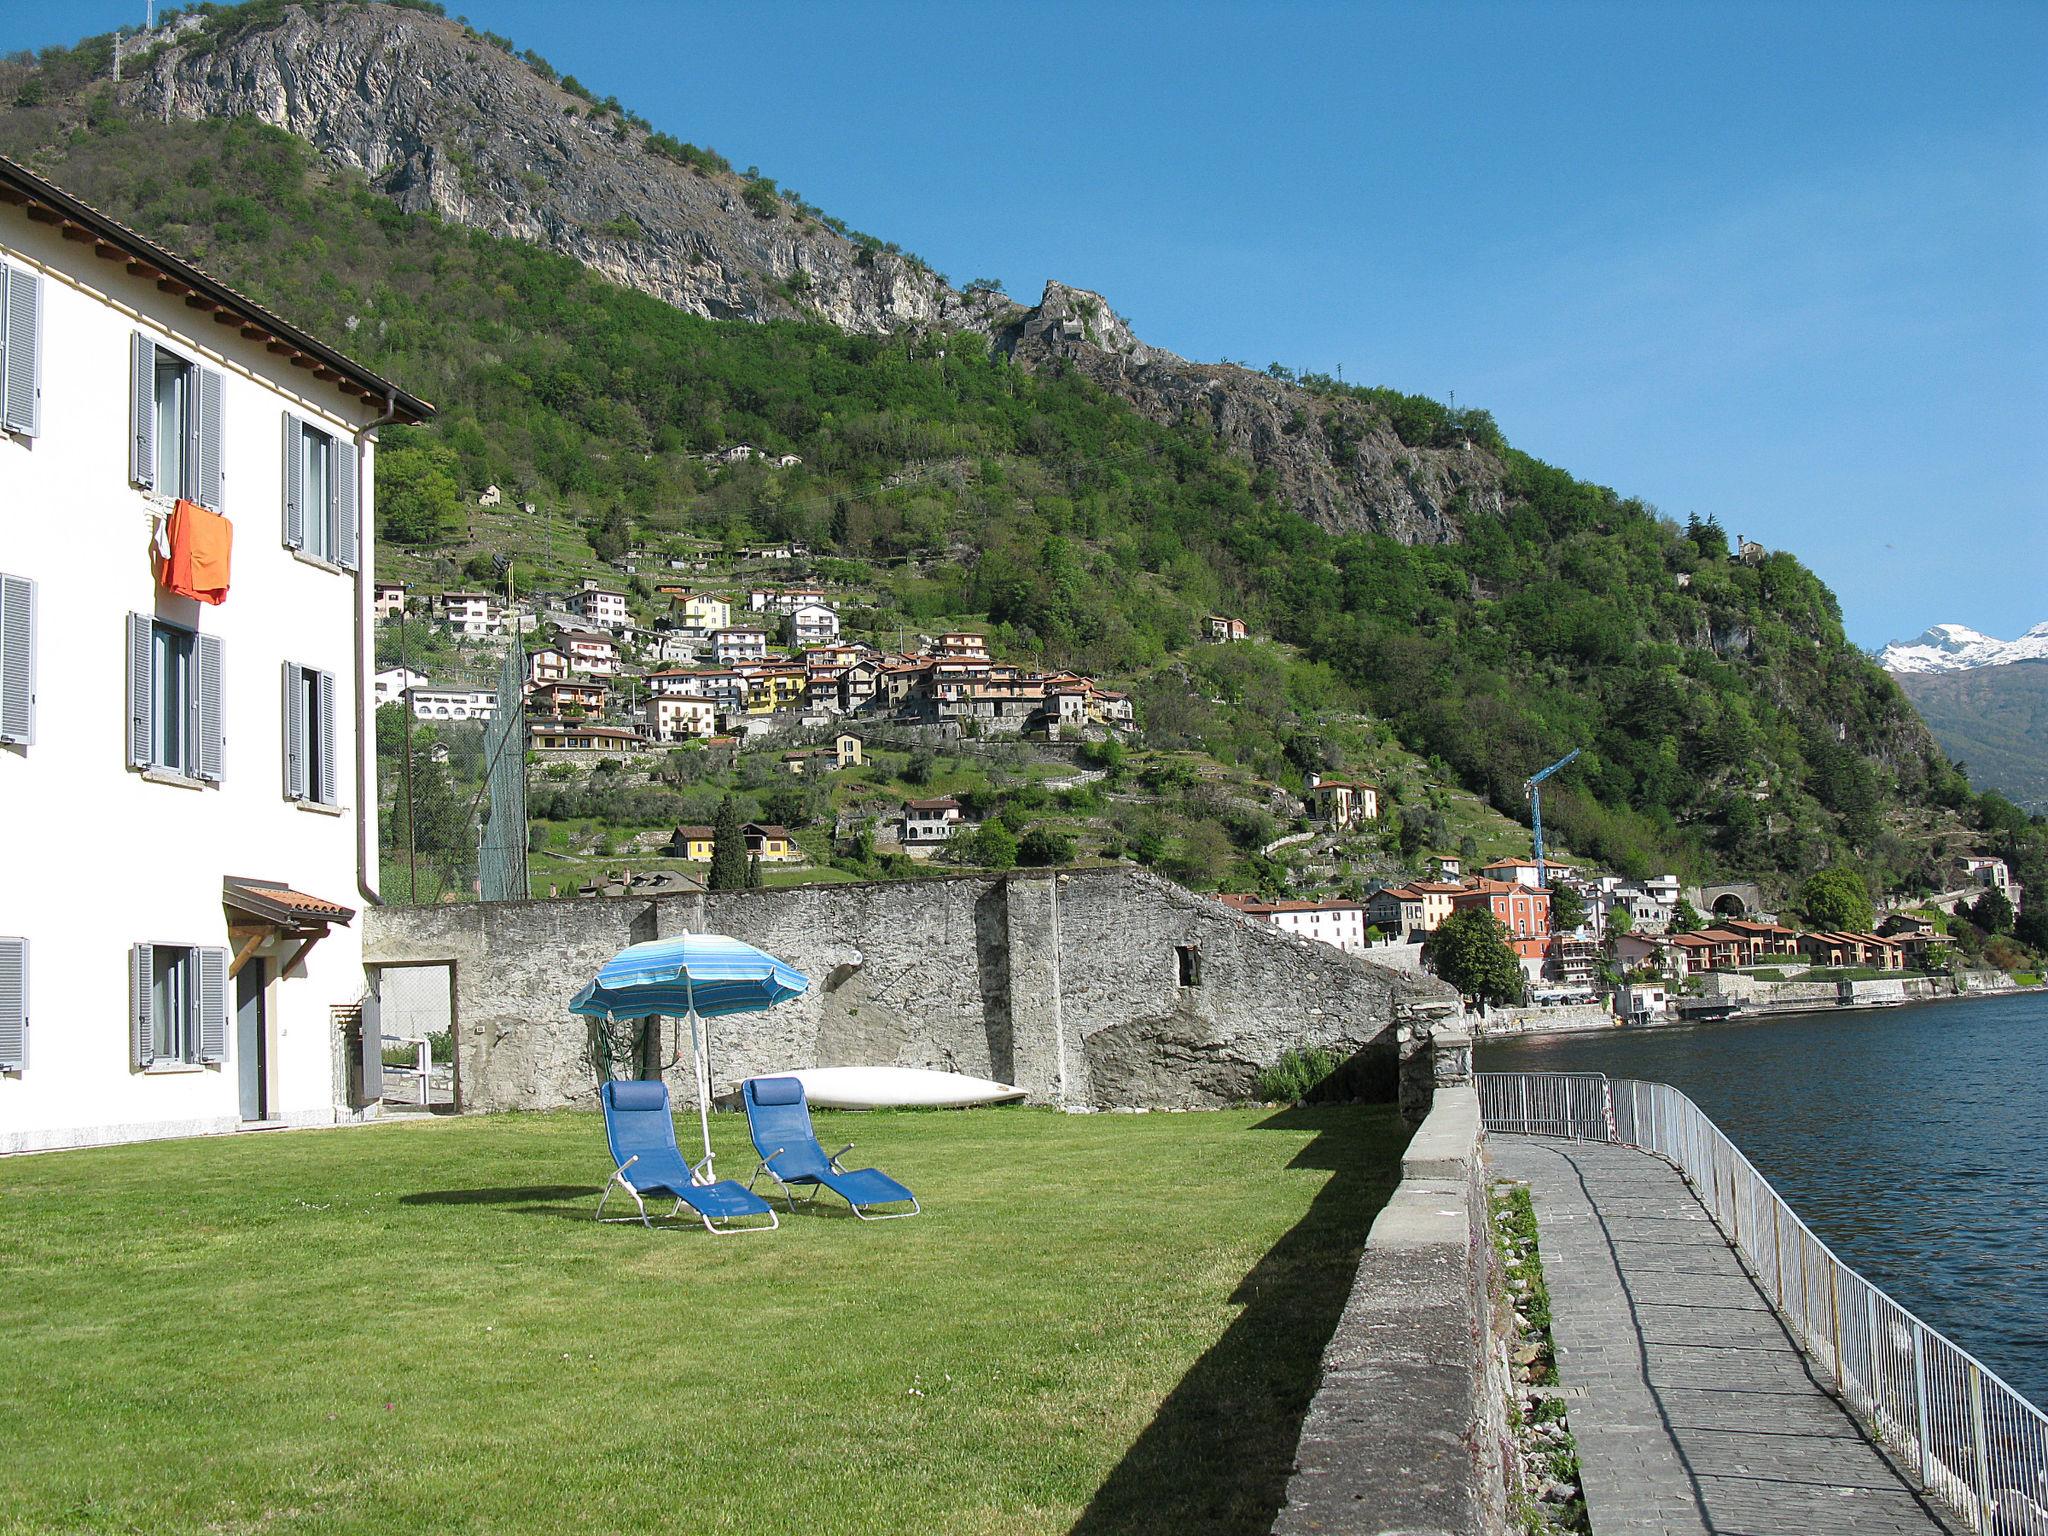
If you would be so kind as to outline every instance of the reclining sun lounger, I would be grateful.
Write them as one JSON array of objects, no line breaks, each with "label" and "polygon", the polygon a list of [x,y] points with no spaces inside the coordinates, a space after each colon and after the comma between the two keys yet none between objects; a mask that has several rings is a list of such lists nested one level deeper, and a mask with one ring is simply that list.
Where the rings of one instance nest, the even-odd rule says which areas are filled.
[{"label": "reclining sun lounger", "polygon": [[[846,1200],[856,1216],[867,1221],[916,1215],[921,1208],[911,1190],[875,1168],[847,1170],[838,1161],[854,1144],[849,1143],[827,1157],[813,1132],[803,1085],[796,1077],[749,1078],[743,1085],[743,1102],[748,1116],[751,1139],[762,1160],[748,1184],[749,1191],[764,1171],[780,1185],[792,1212],[794,1208],[794,1186],[812,1185],[812,1202],[820,1189],[830,1189]],[[911,1209],[870,1214],[869,1207],[907,1202]]]},{"label": "reclining sun lounger", "polygon": [[[667,1215],[674,1218],[687,1204],[710,1232],[723,1235],[776,1229],[780,1222],[768,1202],[734,1180],[700,1183],[678,1149],[666,1084],[657,1081],[607,1081],[600,1089],[607,1137],[615,1169],[600,1199],[595,1218],[603,1221],[602,1211],[615,1186],[624,1188],[638,1207],[638,1220],[651,1228],[642,1194],[673,1194],[677,1203]],[[767,1224],[740,1224],[740,1218],[767,1216]],[[608,1218],[629,1223],[634,1217]]]}]

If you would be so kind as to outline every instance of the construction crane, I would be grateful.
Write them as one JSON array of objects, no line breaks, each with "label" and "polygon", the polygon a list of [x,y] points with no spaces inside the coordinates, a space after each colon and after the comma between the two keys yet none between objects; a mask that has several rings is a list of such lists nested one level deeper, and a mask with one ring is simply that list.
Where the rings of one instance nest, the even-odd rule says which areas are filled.
[{"label": "construction crane", "polygon": [[1582,749],[1576,749],[1533,775],[1524,782],[1525,796],[1531,801],[1535,859],[1538,887],[1547,887],[1541,814],[1540,784],[1581,755]]}]

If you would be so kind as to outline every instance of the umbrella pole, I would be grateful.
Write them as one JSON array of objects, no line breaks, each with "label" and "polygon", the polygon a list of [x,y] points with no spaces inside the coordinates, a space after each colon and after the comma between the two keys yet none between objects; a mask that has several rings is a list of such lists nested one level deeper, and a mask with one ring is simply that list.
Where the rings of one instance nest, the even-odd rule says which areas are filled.
[{"label": "umbrella pole", "polygon": [[709,1083],[702,1037],[702,1022],[694,1006],[694,979],[686,974],[686,990],[693,1056],[693,1073],[697,1094],[704,1157],[703,1166],[706,1184],[715,1181],[715,1167],[709,1132]]}]

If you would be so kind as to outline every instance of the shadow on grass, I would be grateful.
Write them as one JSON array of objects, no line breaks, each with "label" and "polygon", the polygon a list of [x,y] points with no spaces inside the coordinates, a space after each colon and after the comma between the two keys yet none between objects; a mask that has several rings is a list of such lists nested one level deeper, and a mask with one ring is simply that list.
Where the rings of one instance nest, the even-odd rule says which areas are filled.
[{"label": "shadow on grass", "polygon": [[1301,1220],[1260,1259],[1232,1295],[1245,1309],[1167,1396],[1155,1417],[1096,1493],[1072,1529],[1074,1536],[1191,1536],[1265,1536],[1282,1504],[1303,1417],[1317,1385],[1321,1357],[1348,1298],[1368,1228],[1398,1180],[1398,1158],[1408,1134],[1391,1105],[1299,1107],[1270,1116],[1253,1129],[1312,1129],[1318,1133],[1289,1166],[1330,1169],[1332,1175]]},{"label": "shadow on grass", "polygon": [[[503,1206],[524,1214],[567,1216],[580,1215],[587,1220],[602,1187],[595,1185],[551,1185],[422,1191],[399,1196],[400,1205],[461,1206]],[[574,1208],[564,1203],[570,1201],[578,1202]]]}]

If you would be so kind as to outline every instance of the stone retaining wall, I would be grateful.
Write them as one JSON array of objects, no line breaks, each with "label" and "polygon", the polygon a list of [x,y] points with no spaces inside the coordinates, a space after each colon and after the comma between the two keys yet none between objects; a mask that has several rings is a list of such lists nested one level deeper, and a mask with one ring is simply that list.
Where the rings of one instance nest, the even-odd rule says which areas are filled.
[{"label": "stone retaining wall", "polygon": [[[1389,1098],[1403,1053],[1426,1056],[1434,1023],[1459,1016],[1457,996],[1432,978],[1403,973],[1272,928],[1141,871],[1106,869],[602,900],[563,900],[366,910],[365,964],[443,963],[454,966],[457,1075],[464,1110],[541,1109],[591,1101],[600,1077],[596,1025],[566,1012],[567,1001],[607,958],[628,944],[687,931],[724,932],[783,957],[813,980],[809,993],[773,1011],[709,1021],[714,1092],[731,1093],[745,1075],[812,1065],[889,1064],[956,1070],[1022,1085],[1037,1102],[1201,1107],[1249,1097],[1258,1072],[1294,1046],[1317,1045],[1384,1058]],[[665,1021],[655,1049],[675,1090],[689,1091],[688,1047]]]},{"label": "stone retaining wall", "polygon": [[1470,1083],[1446,1083],[1404,1155],[1401,1183],[1370,1229],[1350,1299],[1324,1354],[1321,1382],[1305,1419],[1285,1504],[1272,1527],[1277,1536],[1375,1536],[1395,1532],[1424,1536],[1492,1536],[1505,1530],[1505,1380],[1493,1338],[1492,1265],[1478,1096]]}]

